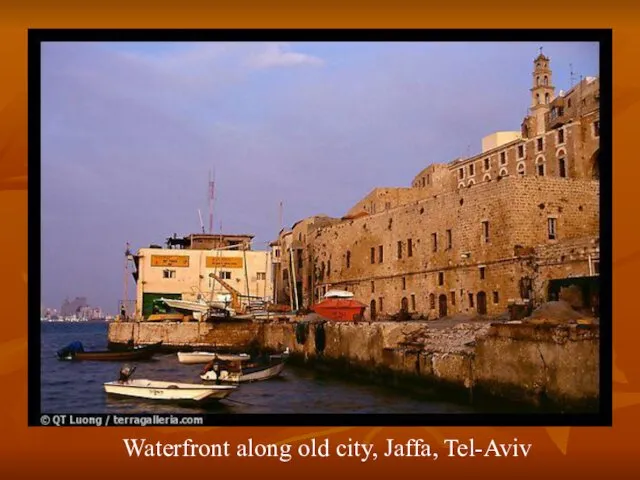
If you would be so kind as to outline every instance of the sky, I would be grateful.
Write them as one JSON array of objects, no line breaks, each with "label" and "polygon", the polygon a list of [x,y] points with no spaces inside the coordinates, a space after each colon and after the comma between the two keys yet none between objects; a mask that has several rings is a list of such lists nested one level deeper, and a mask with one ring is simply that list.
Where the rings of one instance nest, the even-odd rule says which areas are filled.
[{"label": "sky", "polygon": [[[443,163],[480,152],[482,137],[501,130],[518,130],[530,104],[533,62],[541,47],[550,60],[556,91],[567,90],[583,76],[598,76],[598,44],[592,43],[147,43],[45,43],[42,48],[41,124],[42,204],[42,304],[58,309],[66,297],[86,296],[89,304],[115,314],[124,289],[124,253],[126,241],[135,249],[165,242],[166,237],[201,232],[198,208],[208,230],[208,175],[215,171],[214,232],[255,235],[254,249],[265,249],[280,231],[279,205],[282,201],[284,227],[313,214],[340,217],[375,187],[407,187],[418,172],[431,163]],[[128,298],[135,298],[131,277]]]}]

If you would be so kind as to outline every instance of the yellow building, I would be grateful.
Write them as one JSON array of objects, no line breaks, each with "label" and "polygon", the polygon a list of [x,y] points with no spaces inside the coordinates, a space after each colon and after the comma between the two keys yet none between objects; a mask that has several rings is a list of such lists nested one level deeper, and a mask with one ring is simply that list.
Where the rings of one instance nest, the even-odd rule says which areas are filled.
[{"label": "yellow building", "polygon": [[[255,251],[250,249],[252,235],[215,235],[197,234],[180,239],[172,238],[168,239],[166,249],[156,245],[140,249],[132,258],[136,268],[134,275],[136,282],[136,318],[148,317],[153,311],[153,301],[162,297],[189,301],[206,300],[217,300],[222,296],[229,296],[229,286],[246,302],[251,298],[272,300],[272,251]],[[226,285],[213,278],[211,273],[223,281]],[[197,242],[193,241],[196,236]]]}]

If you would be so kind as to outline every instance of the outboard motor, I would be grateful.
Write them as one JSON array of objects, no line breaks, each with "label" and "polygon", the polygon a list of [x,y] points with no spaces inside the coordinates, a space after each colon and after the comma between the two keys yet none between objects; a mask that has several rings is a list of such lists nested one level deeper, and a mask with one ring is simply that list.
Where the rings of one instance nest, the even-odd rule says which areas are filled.
[{"label": "outboard motor", "polygon": [[122,383],[126,383],[136,370],[136,366],[132,367],[125,365],[120,370],[119,382]]}]

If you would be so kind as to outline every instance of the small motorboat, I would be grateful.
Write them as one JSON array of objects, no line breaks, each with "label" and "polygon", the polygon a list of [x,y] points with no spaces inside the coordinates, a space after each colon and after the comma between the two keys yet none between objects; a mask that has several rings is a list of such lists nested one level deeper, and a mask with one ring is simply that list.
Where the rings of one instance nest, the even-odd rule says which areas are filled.
[{"label": "small motorboat", "polygon": [[57,351],[56,354],[59,360],[72,361],[84,360],[85,361],[133,361],[150,360],[157,350],[155,345],[133,347],[131,349],[119,351],[108,350],[104,351],[85,351],[82,342],[76,341]]},{"label": "small motorboat", "polygon": [[262,363],[254,362],[243,365],[239,362],[214,360],[208,363],[201,372],[200,378],[205,382],[226,383],[240,383],[260,381],[271,379],[277,377],[283,372],[288,355],[288,351],[280,355],[270,355],[267,362]]},{"label": "small motorboat", "polygon": [[213,352],[178,352],[177,354],[179,362],[183,364],[205,364],[211,362],[212,360],[231,361],[240,361],[242,362],[251,360],[251,356],[245,353],[235,354],[228,354]]},{"label": "small motorboat", "polygon": [[116,381],[103,383],[106,394],[165,402],[201,405],[219,401],[227,397],[237,389],[237,385],[212,385],[183,383],[160,381],[145,379],[129,379],[136,368],[124,367],[120,372],[120,378]]}]

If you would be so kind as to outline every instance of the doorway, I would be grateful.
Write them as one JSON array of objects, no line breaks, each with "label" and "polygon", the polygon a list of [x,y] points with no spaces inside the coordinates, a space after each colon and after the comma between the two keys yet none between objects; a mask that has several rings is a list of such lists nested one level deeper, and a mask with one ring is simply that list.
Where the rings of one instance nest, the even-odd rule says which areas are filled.
[{"label": "doorway", "polygon": [[370,317],[373,322],[376,318],[376,302],[375,300],[371,300],[370,305]]},{"label": "doorway", "polygon": [[486,315],[487,311],[487,306],[486,293],[482,291],[477,293],[477,310],[478,314],[482,315]]},{"label": "doorway", "polygon": [[443,317],[447,316],[447,296],[443,294],[439,296],[439,317]]}]

